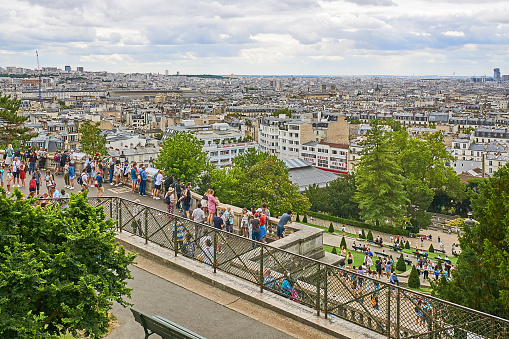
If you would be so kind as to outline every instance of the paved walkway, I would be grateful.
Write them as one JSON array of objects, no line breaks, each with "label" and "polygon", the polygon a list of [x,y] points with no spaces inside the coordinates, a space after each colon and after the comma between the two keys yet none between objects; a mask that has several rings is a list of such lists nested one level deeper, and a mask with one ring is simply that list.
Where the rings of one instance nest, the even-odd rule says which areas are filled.
[{"label": "paved walkway", "polygon": [[[213,301],[136,267],[132,266],[130,269],[133,275],[134,279],[129,282],[128,286],[133,288],[131,302],[134,307],[151,315],[159,315],[210,339],[238,338],[241,332],[243,338],[274,338],[289,339],[294,337],[280,331]],[[115,303],[113,313],[117,318],[119,325],[107,338],[111,339],[136,338],[143,338],[144,334],[142,326],[135,322],[130,310]],[[228,302],[232,303],[240,298],[230,295]]]}]

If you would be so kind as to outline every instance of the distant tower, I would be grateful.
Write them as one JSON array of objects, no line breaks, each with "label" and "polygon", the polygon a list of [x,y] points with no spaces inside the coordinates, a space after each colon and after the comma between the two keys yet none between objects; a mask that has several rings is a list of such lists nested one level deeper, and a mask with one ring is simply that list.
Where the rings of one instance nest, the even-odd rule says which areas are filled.
[{"label": "distant tower", "polygon": [[71,66],[65,66],[65,72],[71,72]]},{"label": "distant tower", "polygon": [[165,70],[165,75],[168,76],[169,74],[169,70]]},{"label": "distant tower", "polygon": [[176,75],[179,76],[180,72],[178,71],[177,70]]},{"label": "distant tower", "polygon": [[84,68],[82,67],[77,67],[77,72],[83,72],[84,70]]},{"label": "distant tower", "polygon": [[500,81],[501,79],[501,75],[500,70],[499,68],[495,68],[494,71],[494,80],[496,81]]}]

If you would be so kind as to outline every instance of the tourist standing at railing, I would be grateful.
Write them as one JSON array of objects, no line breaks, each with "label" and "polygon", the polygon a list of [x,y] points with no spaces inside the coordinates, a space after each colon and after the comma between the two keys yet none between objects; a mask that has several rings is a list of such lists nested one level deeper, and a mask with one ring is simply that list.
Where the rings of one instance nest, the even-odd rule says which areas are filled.
[{"label": "tourist standing at railing", "polygon": [[[259,214],[257,213],[255,213],[253,218],[251,220],[252,236],[252,240],[260,241],[259,240],[259,226],[260,220],[257,218],[259,218]],[[254,243],[253,246],[254,248]]]},{"label": "tourist standing at railing", "polygon": [[[134,162],[130,171],[132,184],[132,192],[135,193],[137,182],[138,184],[138,173],[137,164],[138,163]],[[113,169],[112,172],[113,174]],[[140,180],[141,182],[141,179]]]},{"label": "tourist standing at railing", "polygon": [[121,160],[116,160],[114,167],[114,172],[113,174],[115,178],[115,186],[119,186],[120,182],[121,184],[122,167],[120,161]]},{"label": "tourist standing at railing", "polygon": [[286,225],[287,224],[291,223],[293,218],[293,215],[291,210],[288,210],[287,212],[283,214],[279,221],[277,225],[277,238],[278,240],[284,237],[284,233],[285,229],[284,228]]},{"label": "tourist standing at railing", "polygon": [[208,194],[209,194],[211,190],[209,188],[204,194],[202,197],[201,202],[202,210],[204,211],[205,215],[207,215],[208,207]]},{"label": "tourist standing at railing", "polygon": [[208,211],[209,213],[207,221],[210,223],[208,224],[212,224],[214,216],[215,216],[216,212],[216,208],[217,200],[215,196],[214,198],[214,190],[210,189],[209,191],[208,198],[207,203],[208,201]]},{"label": "tourist standing at railing", "polygon": [[47,151],[47,147],[46,149],[43,149],[42,146],[38,152],[39,165],[39,169],[42,170],[46,168]]},{"label": "tourist standing at railing", "polygon": [[191,217],[194,222],[202,224],[205,220],[206,218],[205,214],[202,209],[201,203],[198,203],[197,206],[198,207],[194,209]]},{"label": "tourist standing at railing", "polygon": [[69,170],[70,164],[69,166],[69,161],[67,160],[64,165],[63,167],[64,179],[64,186],[65,188],[69,188],[71,187],[70,184]]},{"label": "tourist standing at railing", "polygon": [[175,204],[175,200],[174,189],[170,187],[168,191],[166,193],[164,201],[167,205],[167,209],[168,213],[172,215],[174,214]]},{"label": "tourist standing at railing", "polygon": [[123,174],[122,180],[123,185],[127,185],[128,180],[130,172],[129,163],[127,159],[125,159],[123,167],[122,175]]},{"label": "tourist standing at railing", "polygon": [[108,165],[109,180],[109,184],[112,185],[113,183],[113,176],[116,157],[112,157],[109,162]]},{"label": "tourist standing at railing", "polygon": [[148,177],[146,171],[145,172],[145,167],[143,164],[139,172],[140,180],[140,195],[142,196],[146,196],[145,190]]},{"label": "tourist standing at railing", "polygon": [[12,187],[19,187],[19,177],[20,173],[19,168],[21,164],[20,160],[15,156],[12,162],[12,172],[14,179],[13,184],[14,182],[14,186]]},{"label": "tourist standing at railing", "polygon": [[176,208],[181,209],[181,200],[182,190],[181,181],[182,180],[178,179],[173,183],[173,186],[175,190],[176,197],[177,199]]},{"label": "tourist standing at railing", "polygon": [[241,226],[242,236],[248,238],[249,236],[249,213],[247,209],[248,208],[243,208],[241,216]]},{"label": "tourist standing at railing", "polygon": [[159,195],[163,181],[163,170],[159,170],[155,176],[153,185],[152,194],[153,199],[159,200],[160,199]]},{"label": "tourist standing at railing", "polygon": [[69,169],[68,167],[69,175],[69,179],[70,187],[68,187],[72,190],[74,190],[74,186],[75,172],[74,161],[71,160],[69,164]]},{"label": "tourist standing at railing", "polygon": [[103,178],[101,174],[101,171],[98,171],[98,173],[95,180],[96,180],[97,184],[97,197],[101,197],[104,193],[103,180]]},{"label": "tourist standing at railing", "polygon": [[[214,228],[221,230],[224,230],[224,222],[222,218],[223,212],[221,211],[219,211],[218,216],[214,216],[213,220],[213,224]],[[218,249],[219,253],[222,253],[221,248],[221,244],[218,240]]]},{"label": "tourist standing at railing", "polygon": [[259,236],[259,241],[265,243],[265,237],[267,233],[267,229],[266,227],[268,218],[267,217],[262,211],[262,209],[260,209],[259,212],[260,216],[259,227],[259,233],[258,238]]}]

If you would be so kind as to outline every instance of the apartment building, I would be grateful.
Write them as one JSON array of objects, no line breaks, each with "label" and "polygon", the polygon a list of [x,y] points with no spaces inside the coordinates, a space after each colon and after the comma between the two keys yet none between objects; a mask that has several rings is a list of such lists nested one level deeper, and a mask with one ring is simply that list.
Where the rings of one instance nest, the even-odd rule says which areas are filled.
[{"label": "apartment building", "polygon": [[319,142],[309,142],[301,145],[301,158],[311,163],[315,167],[327,171],[339,174],[348,174],[348,153],[349,145],[323,141]]}]

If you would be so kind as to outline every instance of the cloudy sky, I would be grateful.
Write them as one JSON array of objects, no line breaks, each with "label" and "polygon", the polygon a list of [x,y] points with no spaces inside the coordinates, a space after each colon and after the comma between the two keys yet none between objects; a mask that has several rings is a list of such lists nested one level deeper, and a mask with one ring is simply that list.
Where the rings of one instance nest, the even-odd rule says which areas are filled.
[{"label": "cloudy sky", "polygon": [[406,0],[189,0],[4,0],[0,6],[0,66],[37,67],[35,50],[39,51],[41,66],[84,66],[85,70],[121,72],[165,72],[187,74],[202,74],[361,75],[430,75],[492,75],[494,67],[500,67],[502,74],[509,74],[509,1],[485,0],[428,0],[424,1]]}]

